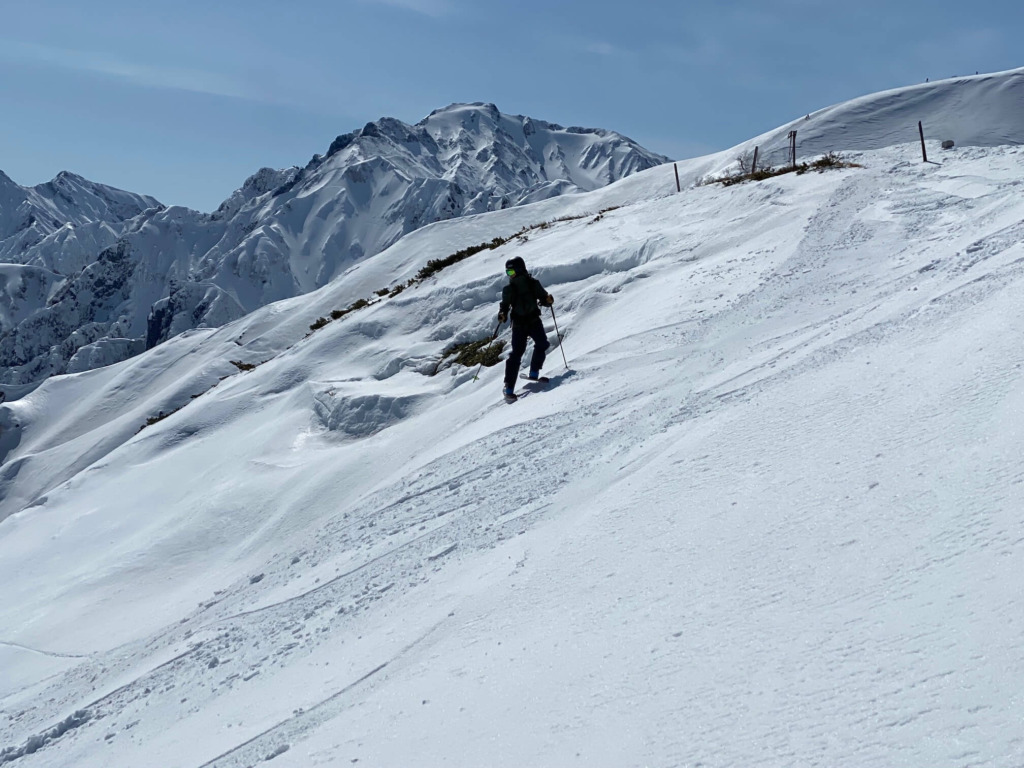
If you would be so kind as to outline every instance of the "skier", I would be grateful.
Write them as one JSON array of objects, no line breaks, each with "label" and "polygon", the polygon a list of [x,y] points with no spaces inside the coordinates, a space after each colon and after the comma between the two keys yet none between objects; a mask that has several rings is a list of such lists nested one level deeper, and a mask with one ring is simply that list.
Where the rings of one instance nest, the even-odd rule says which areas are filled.
[{"label": "skier", "polygon": [[550,345],[541,320],[539,305],[552,306],[554,301],[538,280],[530,275],[522,258],[517,256],[507,261],[505,267],[510,282],[503,289],[498,318],[502,324],[511,317],[512,325],[511,351],[506,363],[503,394],[507,401],[514,402],[517,398],[514,391],[528,337],[534,340],[534,350],[531,358],[529,380],[541,381],[540,372],[544,362],[546,351]]}]

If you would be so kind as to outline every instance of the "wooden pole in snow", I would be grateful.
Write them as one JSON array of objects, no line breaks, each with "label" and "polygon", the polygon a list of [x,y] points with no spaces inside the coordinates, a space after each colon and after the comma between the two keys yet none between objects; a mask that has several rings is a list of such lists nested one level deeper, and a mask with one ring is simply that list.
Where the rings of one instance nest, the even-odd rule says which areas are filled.
[{"label": "wooden pole in snow", "polygon": [[756,172],[757,164],[758,157],[759,147],[755,146],[752,163],[751,170],[752,176]]},{"label": "wooden pole in snow", "polygon": [[927,163],[928,161],[924,136],[923,129],[923,125],[921,121],[918,123],[923,157],[923,161]]},{"label": "wooden pole in snow", "polygon": [[680,181],[678,172],[678,168],[676,163],[674,163],[675,177],[676,182],[677,186],[677,192],[681,191]]}]

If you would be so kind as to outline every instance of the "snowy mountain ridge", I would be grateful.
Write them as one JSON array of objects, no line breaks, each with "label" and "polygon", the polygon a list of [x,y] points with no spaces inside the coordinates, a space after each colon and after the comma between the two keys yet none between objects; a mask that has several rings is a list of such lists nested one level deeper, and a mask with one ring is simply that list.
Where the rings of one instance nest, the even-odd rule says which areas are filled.
[{"label": "snowy mountain ridge", "polygon": [[[1024,628],[1019,618],[1024,390],[1024,220],[1022,132],[999,146],[928,149],[935,162],[923,164],[916,141],[847,154],[859,167],[723,187],[695,182],[726,170],[741,148],[679,164],[682,194],[669,168],[653,168],[594,191],[427,225],[309,294],[263,307],[217,329],[193,329],[120,364],[50,380],[0,412],[0,744],[0,760],[19,768],[377,765],[1016,765],[1024,759],[1020,736]],[[555,298],[563,342],[548,358],[549,388],[521,385],[519,403],[500,402],[501,366],[476,372],[442,359],[452,344],[491,336],[507,257],[520,255]],[[390,297],[372,291],[413,277],[425,262],[495,238],[510,238]],[[314,321],[372,295],[373,302],[312,332]]]},{"label": "snowy mountain ridge", "polygon": [[[32,187],[20,187],[0,170],[0,258],[9,261],[37,246],[48,236],[67,226],[76,227],[99,222],[114,225],[122,223],[146,210],[161,205],[154,198],[127,192],[89,181],[73,173],[62,171],[51,181]],[[23,256],[23,263],[32,263],[32,256]]]},{"label": "snowy mountain ridge", "polygon": [[[0,181],[0,213],[8,223],[0,231],[0,259],[34,268],[5,267],[7,308],[0,316],[0,383],[9,397],[25,393],[49,376],[117,362],[193,327],[218,327],[263,305],[319,288],[352,265],[390,245],[405,234],[432,222],[596,188],[668,160],[611,131],[569,128],[499,112],[493,104],[454,105],[435,112],[414,127],[387,117],[336,139],[325,156],[316,155],[304,168],[260,169],[212,214],[159,206],[151,198],[132,209],[135,198],[64,173],[49,184],[28,190]],[[53,215],[44,222],[36,222],[44,209]]]}]

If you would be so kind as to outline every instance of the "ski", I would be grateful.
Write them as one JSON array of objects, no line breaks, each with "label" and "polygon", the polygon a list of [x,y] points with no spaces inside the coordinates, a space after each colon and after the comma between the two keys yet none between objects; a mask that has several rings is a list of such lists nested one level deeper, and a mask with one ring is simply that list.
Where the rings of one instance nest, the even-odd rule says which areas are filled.
[{"label": "ski", "polygon": [[548,384],[551,380],[547,377],[542,376],[537,378],[531,378],[526,374],[520,374],[520,378],[527,381],[537,383],[544,384]]}]

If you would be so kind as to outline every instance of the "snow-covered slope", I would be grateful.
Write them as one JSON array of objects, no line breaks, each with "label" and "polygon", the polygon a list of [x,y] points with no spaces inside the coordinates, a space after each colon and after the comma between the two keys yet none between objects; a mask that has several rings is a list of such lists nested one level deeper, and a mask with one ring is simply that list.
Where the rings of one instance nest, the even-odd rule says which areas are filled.
[{"label": "snow-covered slope", "polygon": [[[547,202],[542,221],[591,201],[591,215],[540,228],[305,336],[313,319],[352,302],[384,275],[406,275],[426,257],[531,224],[529,207],[427,227],[318,292],[263,309],[218,330],[193,331],[120,365],[52,380],[3,410],[5,520],[0,527],[4,680],[0,738],[15,766],[245,766],[274,756],[274,765],[430,765],[859,764],[1014,764],[1024,757],[1017,739],[1024,633],[1014,608],[1020,589],[1021,429],[1024,250],[1021,148],[963,149],[925,166],[908,145],[854,156],[864,168],[658,197],[668,180],[659,168],[581,199]],[[552,349],[552,387],[506,407],[498,398],[500,370],[447,369],[427,376],[448,343],[491,333],[504,258],[520,254],[555,295],[570,373]],[[643,201],[598,215],[627,186]],[[139,432],[148,418],[182,409]]]},{"label": "snow-covered slope", "polygon": [[[317,291],[261,308],[220,328],[192,330],[121,364],[49,380],[26,397],[0,407],[0,761],[18,768],[116,766],[503,765],[1015,765],[1022,762],[1021,592],[1024,419],[1024,247],[1023,146],[972,147],[943,153],[931,142],[938,163],[922,164],[916,143],[850,154],[862,167],[726,187],[692,182],[729,164],[736,151],[679,164],[686,189],[677,195],[671,169],[654,168],[593,192],[424,226]],[[440,356],[453,342],[485,338],[493,331],[504,260],[519,254],[554,295],[564,344],[549,355],[550,386],[507,407],[499,398],[501,370],[445,367]],[[408,280],[429,260],[520,231],[533,228],[387,297],[373,292]],[[310,325],[362,297],[374,302],[310,332]]]},{"label": "snow-covered slope", "polygon": [[[922,122],[926,138],[936,141],[953,140],[956,146],[1000,146],[1024,143],[1021,127],[1024,123],[1024,68],[1002,72],[943,80],[871,94],[809,113],[781,127],[757,137],[736,148],[740,152],[749,153],[758,145],[763,162],[784,166],[788,158],[788,135],[791,130],[797,130],[798,156],[812,156],[834,151],[870,150],[919,140],[918,122]],[[933,159],[940,159],[939,152],[933,151]]]},{"label": "snow-covered slope", "polygon": [[[50,184],[27,191],[0,178],[0,213],[13,221],[0,228],[0,259],[38,266],[68,276],[59,294],[31,304],[35,292],[0,318],[28,315],[22,322],[0,325],[5,337],[0,343],[0,382],[10,396],[25,392],[50,375],[117,361],[186,329],[218,326],[266,304],[322,287],[347,267],[382,250],[407,233],[432,222],[596,188],[666,161],[618,134],[603,130],[567,128],[520,116],[503,115],[491,104],[455,105],[437,111],[413,127],[387,117],[336,139],[324,156],[317,155],[303,168],[258,171],[211,215],[180,208],[156,208],[116,228],[85,180],[63,174]],[[77,204],[87,214],[73,220],[63,213],[41,225],[35,202],[30,214],[18,195]],[[113,196],[110,210],[140,213]],[[23,227],[4,241],[4,231],[16,229],[15,218]]]}]

